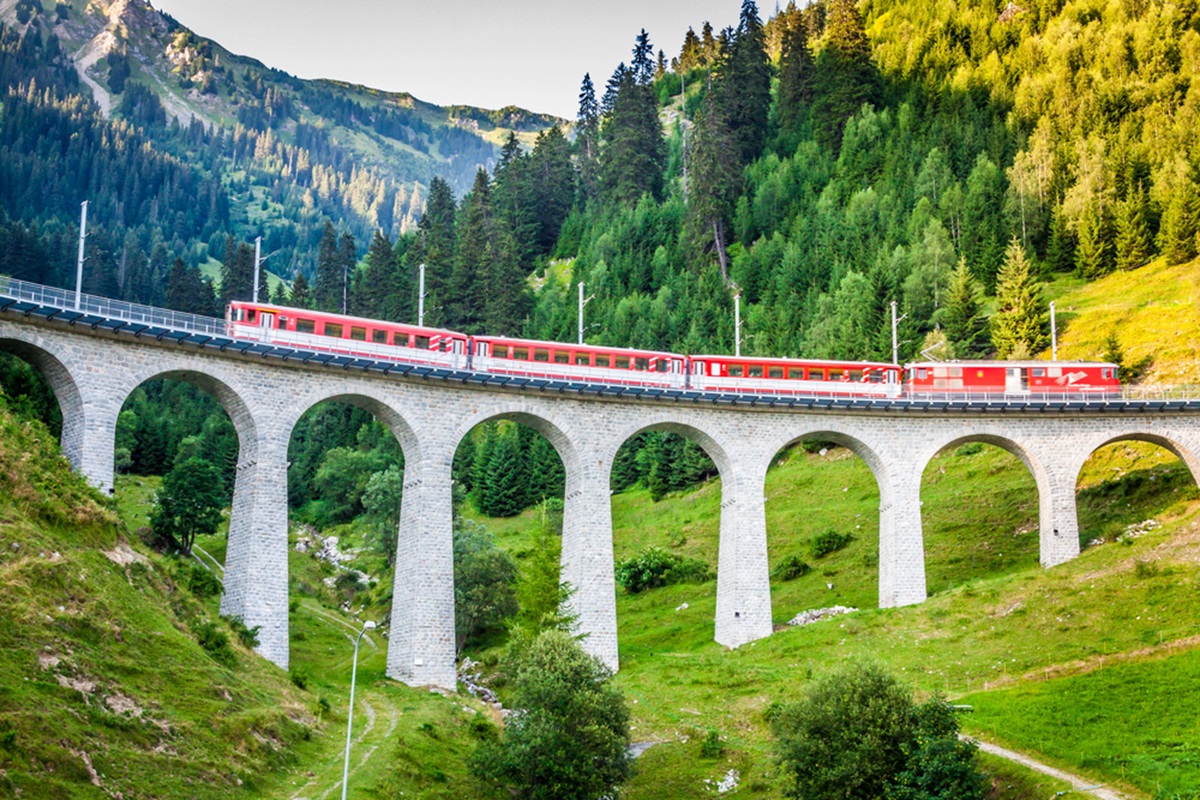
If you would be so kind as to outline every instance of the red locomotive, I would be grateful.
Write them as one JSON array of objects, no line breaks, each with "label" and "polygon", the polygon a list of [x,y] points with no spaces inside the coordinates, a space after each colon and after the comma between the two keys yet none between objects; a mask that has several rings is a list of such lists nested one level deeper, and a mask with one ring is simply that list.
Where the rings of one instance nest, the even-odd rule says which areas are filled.
[{"label": "red locomotive", "polygon": [[937,394],[974,393],[1065,395],[1090,395],[1119,393],[1118,366],[1110,363],[1067,361],[952,361],[914,363],[905,365],[907,390],[912,394],[931,393]]},{"label": "red locomotive", "polygon": [[688,356],[675,353],[467,334],[446,330],[259,303],[231,302],[226,314],[231,336],[337,354],[429,364],[498,374],[611,384],[743,393],[880,398],[929,395],[984,394],[1063,396],[1104,396],[1120,392],[1117,365],[1111,363],[1042,361],[964,361],[911,363],[904,366],[888,363],[706,355]]}]

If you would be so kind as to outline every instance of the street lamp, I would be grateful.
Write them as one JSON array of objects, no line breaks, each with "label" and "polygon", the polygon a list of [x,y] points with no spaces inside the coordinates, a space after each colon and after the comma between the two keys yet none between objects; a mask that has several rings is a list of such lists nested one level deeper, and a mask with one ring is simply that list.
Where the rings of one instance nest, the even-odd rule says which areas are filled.
[{"label": "street lamp", "polygon": [[342,785],[342,800],[346,800],[348,784],[348,774],[350,759],[351,740],[356,676],[357,658],[361,638],[369,630],[375,629],[376,623],[368,620],[363,623],[363,628],[355,639],[348,718],[343,778]]}]

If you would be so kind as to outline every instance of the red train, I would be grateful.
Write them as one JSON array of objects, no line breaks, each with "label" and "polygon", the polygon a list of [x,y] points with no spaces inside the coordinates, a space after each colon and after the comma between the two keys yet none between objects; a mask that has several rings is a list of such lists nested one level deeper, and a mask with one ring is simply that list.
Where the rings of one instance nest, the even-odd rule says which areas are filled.
[{"label": "red train", "polygon": [[707,355],[688,356],[674,353],[488,336],[469,336],[459,332],[258,303],[232,302],[226,312],[231,336],[325,352],[419,363],[500,374],[705,391],[801,395],[882,397],[967,394],[1074,395],[1102,396],[1120,392],[1117,365],[1091,362],[999,361],[928,362],[899,365],[888,363]]}]

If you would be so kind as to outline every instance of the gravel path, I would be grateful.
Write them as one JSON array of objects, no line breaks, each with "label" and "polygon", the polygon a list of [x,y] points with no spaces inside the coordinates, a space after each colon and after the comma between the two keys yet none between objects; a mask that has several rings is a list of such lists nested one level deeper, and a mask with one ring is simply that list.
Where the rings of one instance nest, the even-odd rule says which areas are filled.
[{"label": "gravel path", "polygon": [[983,741],[975,739],[981,751],[1022,765],[1049,776],[1069,783],[1076,792],[1086,793],[1103,800],[1131,800],[1127,795],[1103,786],[1098,786],[1093,782],[1042,763],[1020,753]]}]

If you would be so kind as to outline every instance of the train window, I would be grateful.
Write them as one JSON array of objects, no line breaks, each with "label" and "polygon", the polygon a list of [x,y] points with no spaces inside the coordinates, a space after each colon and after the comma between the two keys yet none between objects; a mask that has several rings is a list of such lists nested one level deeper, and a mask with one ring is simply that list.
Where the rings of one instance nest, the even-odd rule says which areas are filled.
[{"label": "train window", "polygon": [[828,380],[833,381],[838,381],[843,380],[844,376],[844,371],[840,369],[829,369]]},{"label": "train window", "polygon": [[739,365],[732,365],[728,367],[728,377],[743,377],[744,371],[743,366]]},{"label": "train window", "polygon": [[824,369],[810,369],[808,371],[808,380],[813,381],[820,381],[824,380]]},{"label": "train window", "polygon": [[529,359],[529,352],[528,348],[520,347],[514,347],[512,350],[512,358],[514,359],[526,361]]},{"label": "train window", "polygon": [[768,378],[777,379],[782,379],[784,375],[783,368],[781,367],[770,367],[767,374]]},{"label": "train window", "polygon": [[363,327],[352,326],[350,330],[350,338],[353,340],[362,341],[366,341],[367,337],[365,328]]},{"label": "train window", "polygon": [[863,370],[850,370],[850,380],[856,382],[861,382],[863,379]]},{"label": "train window", "polygon": [[659,359],[656,364],[656,368],[658,372],[663,373],[670,371],[670,362],[666,359]]},{"label": "train window", "polygon": [[387,344],[388,338],[388,331],[381,329],[372,329],[372,338],[373,342],[381,344]]},{"label": "train window", "polygon": [[917,378],[920,380],[927,380],[927,368],[919,368],[917,371]]},{"label": "train window", "polygon": [[565,351],[554,351],[554,363],[561,364],[570,364],[570,353]]},{"label": "train window", "polygon": [[1110,368],[1102,368],[1102,378],[1107,380],[1108,379],[1112,379],[1113,375],[1113,370]]},{"label": "train window", "polygon": [[796,367],[788,368],[788,379],[793,380],[803,380],[804,377],[802,368]]},{"label": "train window", "polygon": [[628,356],[614,356],[614,368],[628,370],[630,366],[630,360]]},{"label": "train window", "polygon": [[1045,373],[1045,368],[1032,368],[1031,372],[1033,377],[1044,377]]},{"label": "train window", "polygon": [[280,316],[278,319],[277,327],[281,330],[287,329],[288,323],[288,317],[284,316]]},{"label": "train window", "polygon": [[341,338],[343,335],[343,326],[340,324],[325,322],[323,329],[323,334],[330,337]]},{"label": "train window", "polygon": [[574,360],[576,365],[590,366],[590,357],[588,354],[576,353]]},{"label": "train window", "polygon": [[881,383],[883,379],[882,373],[878,371],[872,371],[867,373],[867,380],[871,383]]},{"label": "train window", "polygon": [[641,371],[645,371],[648,369],[649,365],[648,359],[639,357],[634,359],[634,369]]},{"label": "train window", "polygon": [[297,319],[296,324],[296,330],[298,333],[311,334],[315,332],[315,321],[310,319]]},{"label": "train window", "polygon": [[758,378],[763,377],[763,367],[760,365],[751,365],[748,369],[748,373],[749,377]]},{"label": "train window", "polygon": [[247,321],[251,323],[255,322],[256,316],[256,311],[253,309],[249,309],[247,312]]},{"label": "train window", "polygon": [[535,348],[533,352],[534,352],[533,360],[537,362],[548,362],[550,357],[549,350],[544,348]]},{"label": "train window", "polygon": [[414,347],[421,349],[429,349],[430,341],[429,337],[425,336],[415,336],[415,342]]},{"label": "train window", "polygon": [[603,354],[597,354],[595,357],[595,367],[602,367],[606,368],[610,366],[610,359],[609,355]]},{"label": "train window", "polygon": [[492,357],[499,358],[509,358],[509,349],[507,345],[492,345]]}]

